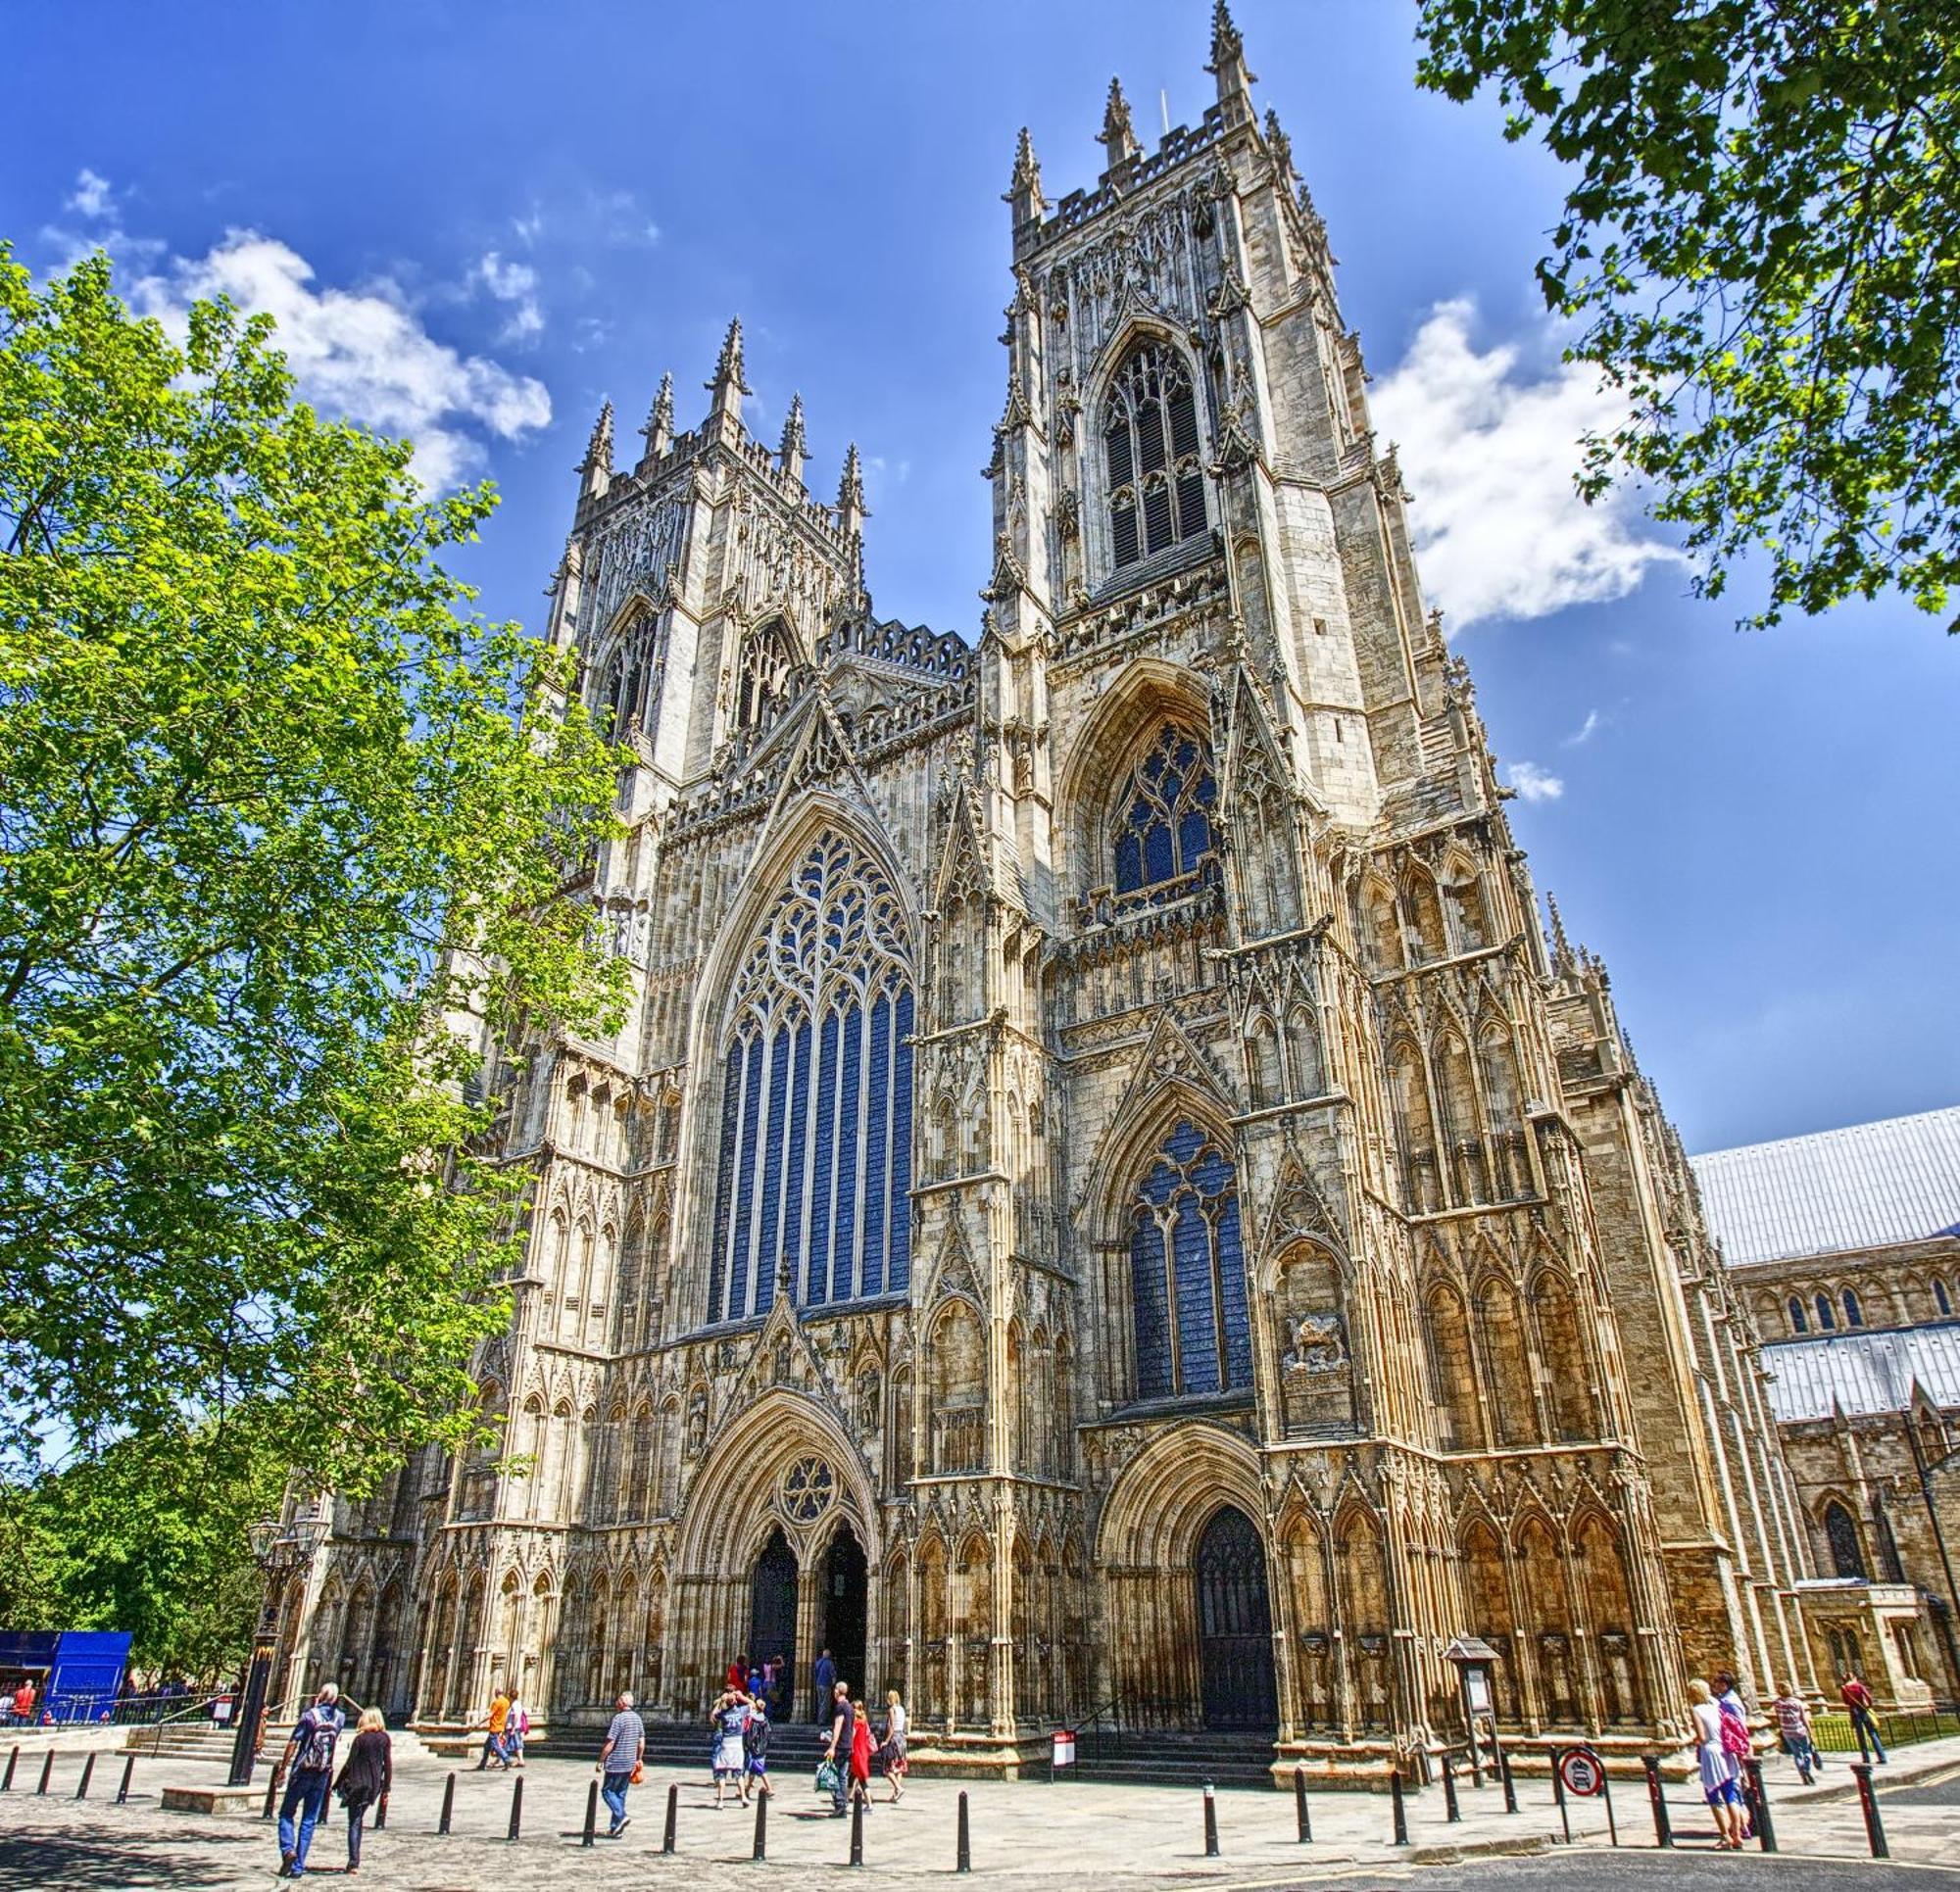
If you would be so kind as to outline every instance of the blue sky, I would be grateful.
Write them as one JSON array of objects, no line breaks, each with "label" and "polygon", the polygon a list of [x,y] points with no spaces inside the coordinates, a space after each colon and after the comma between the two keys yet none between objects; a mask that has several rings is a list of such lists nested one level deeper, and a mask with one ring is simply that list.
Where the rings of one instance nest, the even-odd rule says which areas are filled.
[{"label": "blue sky", "polygon": [[[829,492],[848,438],[867,457],[870,579],[879,612],[971,633],[988,560],[984,461],[1004,373],[997,341],[1008,293],[1005,187],[1017,126],[1030,124],[1051,199],[1094,179],[1104,87],[1119,72],[1146,136],[1203,110],[1209,1],[955,5],[294,4],[251,10],[187,1],[16,9],[0,94],[10,132],[0,228],[38,268],[104,241],[156,309],[217,286],[274,307],[313,398],[417,439],[430,471],[494,476],[506,502],[465,568],[490,611],[536,624],[574,497],[573,467],[602,396],[618,403],[623,460],[663,367],[673,369],[688,425],[729,315],[745,318],[753,427],[772,443],[793,389],[806,399],[817,490]],[[1692,1149],[1721,1147],[1960,1099],[1959,894],[1953,811],[1960,800],[1960,643],[1894,604],[1757,635],[1731,629],[1740,604],[1698,604],[1655,532],[1627,503],[1587,515],[1567,496],[1572,435],[1598,412],[1589,384],[1561,370],[1530,271],[1559,200],[1557,170],[1536,148],[1504,145],[1494,106],[1456,107],[1417,93],[1402,0],[1238,0],[1249,56],[1333,231],[1347,318],[1362,332],[1383,431],[1400,439],[1428,584],[1470,660],[1539,882],[1611,968],[1624,1020]]]}]

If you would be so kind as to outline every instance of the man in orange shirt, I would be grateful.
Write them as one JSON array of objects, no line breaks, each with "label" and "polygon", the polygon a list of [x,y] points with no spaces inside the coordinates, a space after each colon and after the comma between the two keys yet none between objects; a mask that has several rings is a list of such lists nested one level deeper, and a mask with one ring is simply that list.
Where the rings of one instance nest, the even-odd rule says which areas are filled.
[{"label": "man in orange shirt", "polygon": [[500,1685],[496,1691],[489,1711],[487,1735],[477,1771],[483,1771],[494,1760],[499,1767],[508,1768],[509,1763],[504,1744],[504,1736],[511,1705],[509,1696]]},{"label": "man in orange shirt", "polygon": [[12,1697],[12,1711],[15,1721],[22,1722],[31,1722],[35,1691],[31,1679],[24,1677]]}]

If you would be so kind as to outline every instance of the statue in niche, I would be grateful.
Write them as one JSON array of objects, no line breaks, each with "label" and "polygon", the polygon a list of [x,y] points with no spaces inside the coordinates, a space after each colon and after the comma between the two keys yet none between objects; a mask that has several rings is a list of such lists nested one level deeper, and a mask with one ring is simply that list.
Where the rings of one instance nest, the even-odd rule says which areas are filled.
[{"label": "statue in niche", "polygon": [[1291,1346],[1283,1357],[1282,1366],[1289,1373],[1324,1375],[1344,1370],[1348,1360],[1342,1320],[1337,1313],[1317,1311],[1298,1318],[1293,1325]]},{"label": "statue in niche", "polygon": [[708,1394],[705,1387],[697,1386],[691,1396],[687,1424],[687,1447],[690,1457],[698,1457],[705,1448],[708,1433],[709,1406]]}]

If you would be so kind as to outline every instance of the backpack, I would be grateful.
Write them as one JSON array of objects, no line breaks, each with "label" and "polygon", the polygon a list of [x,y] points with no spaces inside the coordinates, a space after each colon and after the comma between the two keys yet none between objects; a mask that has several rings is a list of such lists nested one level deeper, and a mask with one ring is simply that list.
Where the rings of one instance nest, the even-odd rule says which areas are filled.
[{"label": "backpack", "polygon": [[339,1728],[335,1718],[317,1709],[310,1709],[302,1718],[295,1731],[298,1752],[295,1763],[296,1770],[317,1771],[331,1770]]},{"label": "backpack", "polygon": [[1721,1747],[1724,1754],[1742,1760],[1750,1758],[1753,1752],[1751,1740],[1742,1718],[1730,1705],[1722,1704],[1720,1722]]}]

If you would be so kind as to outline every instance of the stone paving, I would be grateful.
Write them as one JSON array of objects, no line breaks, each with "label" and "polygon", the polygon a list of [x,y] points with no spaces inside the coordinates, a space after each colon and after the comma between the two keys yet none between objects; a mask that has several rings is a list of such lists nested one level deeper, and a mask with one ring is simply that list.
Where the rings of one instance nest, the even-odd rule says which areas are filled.
[{"label": "stone paving", "polygon": [[[1087,1784],[967,1782],[973,1876],[1004,1888],[1052,1888],[1057,1879],[1139,1892],[1182,1886],[1277,1887],[1334,1878],[1449,1881],[1423,1867],[1505,1847],[1545,1849],[1561,1831],[1545,1781],[1519,1780],[1521,1812],[1506,1817],[1495,1790],[1464,1791],[1464,1820],[1446,1825],[1440,1790],[1408,1796],[1409,1849],[1392,1845],[1390,1801],[1383,1795],[1313,1794],[1313,1844],[1298,1844],[1291,1795],[1240,1792],[1216,1796],[1220,1857],[1204,1857],[1200,1792]],[[774,1875],[797,1886],[848,1871],[850,1820],[831,1819],[804,1777],[782,1779],[767,1826],[767,1865],[753,1865],[754,1812],[733,1806],[717,1813],[701,1772],[653,1771],[632,1795],[628,1832],[586,1852],[579,1844],[590,1768],[541,1757],[525,1770],[522,1834],[514,1847],[505,1837],[515,1777],[459,1772],[452,1835],[434,1833],[448,1765],[417,1753],[401,1764],[387,1829],[368,1837],[361,1881],[410,1892],[473,1892],[473,1888],[575,1885],[588,1892],[664,1883],[714,1892]],[[272,1829],[252,1811],[215,1817],[167,1813],[157,1803],[164,1785],[216,1784],[223,1771],[197,1763],[138,1760],[130,1803],[114,1805],[122,1757],[100,1758],[88,1801],[74,1799],[82,1758],[58,1756],[48,1796],[36,1794],[40,1767],[25,1768],[0,1802],[0,1888],[241,1887],[269,1882],[275,1863]],[[917,1776],[897,1808],[880,1801],[864,1824],[865,1868],[890,1886],[935,1884],[953,1876],[958,1782]],[[1864,1826],[1845,1768],[1822,1789],[1799,1790],[1787,1761],[1772,1760],[1767,1773],[1783,1860],[1867,1860]],[[1960,1866],[1960,1810],[1944,1795],[1907,1794],[1885,1808],[1896,1870]],[[1597,1801],[1572,1807],[1575,1848],[1559,1883],[1584,1883],[1587,1859],[1603,1874],[1606,1822]],[[1879,1778],[1902,1786],[1960,1773],[1960,1739],[1902,1754]],[[1651,1851],[1654,1831],[1642,1783],[1618,1782],[1614,1801],[1623,1844]],[[1684,1857],[1708,1850],[1689,1787],[1669,1791]],[[346,1856],[338,1808],[316,1842],[314,1872],[339,1877]],[[660,1854],[667,1784],[679,1783],[676,1857]]]}]

